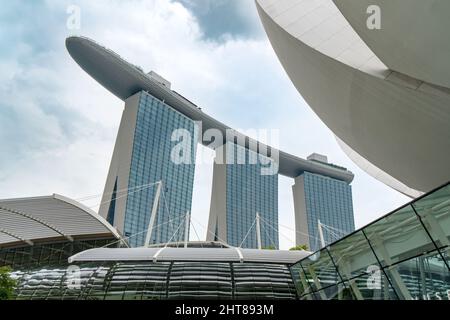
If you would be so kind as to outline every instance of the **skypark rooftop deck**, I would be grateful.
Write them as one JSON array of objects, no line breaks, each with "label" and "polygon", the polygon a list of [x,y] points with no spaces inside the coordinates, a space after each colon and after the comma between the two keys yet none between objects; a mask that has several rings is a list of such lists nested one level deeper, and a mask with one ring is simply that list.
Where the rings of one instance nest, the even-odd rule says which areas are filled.
[{"label": "skypark rooftop deck", "polygon": [[[80,66],[86,72],[117,97],[124,100],[141,91],[145,91],[149,93],[195,121],[201,121],[203,133],[211,128],[221,130],[225,143],[228,139],[226,132],[231,128],[203,112],[201,108],[145,73],[142,69],[122,59],[119,55],[87,38],[81,37],[69,37],[66,41],[66,46],[71,56]],[[268,155],[279,154],[279,159],[273,158],[279,163],[279,174],[295,179],[305,171],[322,175],[351,183],[354,177],[353,173],[346,169],[342,169],[317,162],[303,159],[255,141],[235,131],[238,143],[245,140],[245,147],[256,152],[255,148],[259,147],[268,150]]]}]

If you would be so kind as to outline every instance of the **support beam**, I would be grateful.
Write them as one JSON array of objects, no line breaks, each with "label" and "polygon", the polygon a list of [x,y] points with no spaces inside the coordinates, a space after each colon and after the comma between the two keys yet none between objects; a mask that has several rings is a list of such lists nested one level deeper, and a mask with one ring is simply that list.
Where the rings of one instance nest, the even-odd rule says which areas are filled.
[{"label": "support beam", "polygon": [[162,181],[159,181],[157,185],[158,185],[154,201],[152,210],[148,229],[144,246],[149,247],[151,240],[152,233],[154,226],[159,205],[160,196],[162,187]]},{"label": "support beam", "polygon": [[397,293],[401,294],[402,298],[406,300],[412,300],[412,297],[399,272],[397,266],[392,266],[392,260],[384,244],[384,241],[380,239],[376,239],[376,244],[382,259],[383,259],[387,265],[392,267],[385,268],[389,271],[392,283],[397,291]]},{"label": "support beam", "polygon": [[328,298],[322,288],[320,281],[311,265],[309,267],[308,265],[308,270],[315,284],[317,291],[319,291],[320,296],[322,300],[328,300]]},{"label": "support beam", "polygon": [[23,238],[22,237],[12,233],[4,229],[0,229],[0,233],[3,233],[18,240],[26,243],[31,246],[33,245],[33,242],[30,240]]},{"label": "support beam", "polygon": [[233,247],[236,251],[239,257],[240,263],[243,263],[244,262],[244,258],[242,252],[241,253],[240,248],[237,247]]},{"label": "support beam", "polygon": [[256,228],[257,242],[257,246],[260,251],[262,249],[261,234],[261,233],[260,214],[257,211],[256,216]]},{"label": "support beam", "polygon": [[190,213],[189,210],[186,214],[185,221],[185,225],[184,242],[184,248],[186,248],[188,247],[189,237],[190,218]]},{"label": "support beam", "polygon": [[310,298],[311,290],[309,284],[308,284],[302,271],[298,270],[300,280],[304,289],[305,289],[305,293],[308,293],[307,298],[307,300],[312,300],[311,296]]},{"label": "support beam", "polygon": [[327,245],[326,244],[323,233],[323,229],[322,224],[320,220],[318,220],[318,228],[321,244],[321,248],[323,248]]},{"label": "support beam", "polygon": [[32,220],[50,229],[59,234],[67,239],[71,242],[75,241],[74,240],[71,236],[66,234],[57,228],[41,219],[35,217],[30,214],[21,211],[15,210],[1,206],[0,205],[0,210],[3,210],[13,214],[19,215],[31,220]]},{"label": "support beam", "polygon": [[155,263],[159,260],[157,260],[159,255],[160,255],[160,253],[167,247],[163,247],[159,249],[152,258],[153,259],[153,263]]},{"label": "support beam", "polygon": [[356,279],[352,279],[351,280],[352,276],[350,270],[350,263],[345,260],[343,258],[339,265],[340,265],[340,272],[341,272],[348,278],[346,279],[351,279],[348,282],[352,291],[354,295],[357,300],[364,300],[364,298],[358,286],[357,287]]},{"label": "support beam", "polygon": [[[450,246],[450,242],[445,232],[431,210],[426,210],[424,213],[423,217],[428,224],[428,228],[429,227],[431,232],[436,236],[441,243],[442,246]],[[448,210],[446,214],[450,213],[449,212]]]}]

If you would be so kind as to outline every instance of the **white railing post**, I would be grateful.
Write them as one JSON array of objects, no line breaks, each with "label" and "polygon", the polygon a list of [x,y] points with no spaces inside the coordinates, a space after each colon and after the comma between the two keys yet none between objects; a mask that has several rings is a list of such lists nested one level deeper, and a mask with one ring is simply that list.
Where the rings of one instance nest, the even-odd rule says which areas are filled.
[{"label": "white railing post", "polygon": [[320,220],[318,220],[318,227],[319,233],[321,244],[321,248],[324,248],[326,245],[323,233],[323,230],[322,225]]},{"label": "white railing post", "polygon": [[188,246],[189,236],[190,218],[190,213],[191,212],[187,211],[185,221],[185,226],[184,243],[184,248],[187,248]]},{"label": "white railing post", "polygon": [[256,216],[256,229],[257,241],[258,249],[260,250],[262,249],[261,234],[260,216],[260,215],[257,211]]},{"label": "white railing post", "polygon": [[162,187],[162,181],[159,181],[155,197],[152,210],[149,224],[148,228],[145,242],[144,247],[149,247],[151,239],[153,229],[156,218],[157,212],[159,205],[160,196]]}]

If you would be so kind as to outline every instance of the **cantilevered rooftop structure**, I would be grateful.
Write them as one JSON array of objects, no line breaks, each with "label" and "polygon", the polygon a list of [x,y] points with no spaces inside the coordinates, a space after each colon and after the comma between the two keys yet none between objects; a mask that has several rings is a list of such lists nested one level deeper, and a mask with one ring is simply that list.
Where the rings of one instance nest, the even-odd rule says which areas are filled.
[{"label": "cantilevered rooftop structure", "polygon": [[[81,37],[69,37],[66,41],[67,50],[81,68],[117,97],[126,102],[99,213],[126,237],[133,236],[130,245],[138,246],[184,240],[184,228],[177,228],[191,209],[195,163],[196,146],[199,141],[216,151],[216,160],[223,155],[223,150],[241,150],[244,158],[263,157],[275,171],[271,174],[263,175],[259,172],[265,166],[261,163],[240,165],[215,162],[210,215],[207,240],[225,242],[231,245],[252,248],[258,247],[256,230],[254,229],[245,237],[258,215],[266,229],[259,244],[263,247],[278,247],[278,174],[295,179],[293,189],[298,244],[317,244],[317,223],[319,219],[326,224],[348,232],[354,231],[351,185],[354,175],[346,169],[329,163],[326,157],[313,157],[306,160],[263,144],[234,130],[205,113],[200,107],[171,89],[171,83],[154,72],[146,73],[140,68],[126,61],[112,51],[87,38]],[[188,163],[174,164],[170,156],[177,141],[173,141],[173,131],[181,129],[189,136],[183,142],[188,150]],[[211,129],[215,129],[222,133],[223,141],[206,141],[198,138]],[[159,205],[153,199],[164,196]],[[157,182],[159,187],[152,187]],[[178,234],[173,238],[175,230]]]}]

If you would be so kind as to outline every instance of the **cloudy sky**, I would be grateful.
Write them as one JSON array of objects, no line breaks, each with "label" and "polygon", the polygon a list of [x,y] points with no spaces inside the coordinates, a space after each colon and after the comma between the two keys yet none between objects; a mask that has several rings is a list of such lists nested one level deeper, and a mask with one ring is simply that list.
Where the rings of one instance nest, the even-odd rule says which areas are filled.
[{"label": "cloudy sky", "polygon": [[[36,1],[16,0],[1,4],[0,13],[0,198],[33,196],[57,193],[77,199],[102,193],[124,104],[85,74],[70,57],[64,47],[64,39],[72,34],[87,36],[110,48],[129,61],[141,66],[147,71],[154,70],[172,82],[173,88],[202,107],[204,111],[232,127],[243,129],[280,129],[280,149],[304,158],[314,152],[326,154],[331,162],[347,167],[356,175],[353,190],[356,224],[359,228],[409,200],[370,177],[353,164],[339,148],[331,132],[311,110],[292,85],[278,61],[259,21],[253,0],[95,0],[42,0]],[[204,237],[209,209],[212,174],[212,166],[204,164],[197,167],[193,204],[193,214],[197,231]],[[293,226],[294,218],[291,190],[292,180],[280,176],[279,193],[280,225]],[[67,27],[69,5],[77,5],[81,10],[81,28],[75,31]],[[288,248],[293,245],[294,233],[285,227],[280,227],[280,248]],[[85,204],[95,207],[101,199],[97,198]],[[200,148],[199,152],[211,157],[211,151]]]}]

